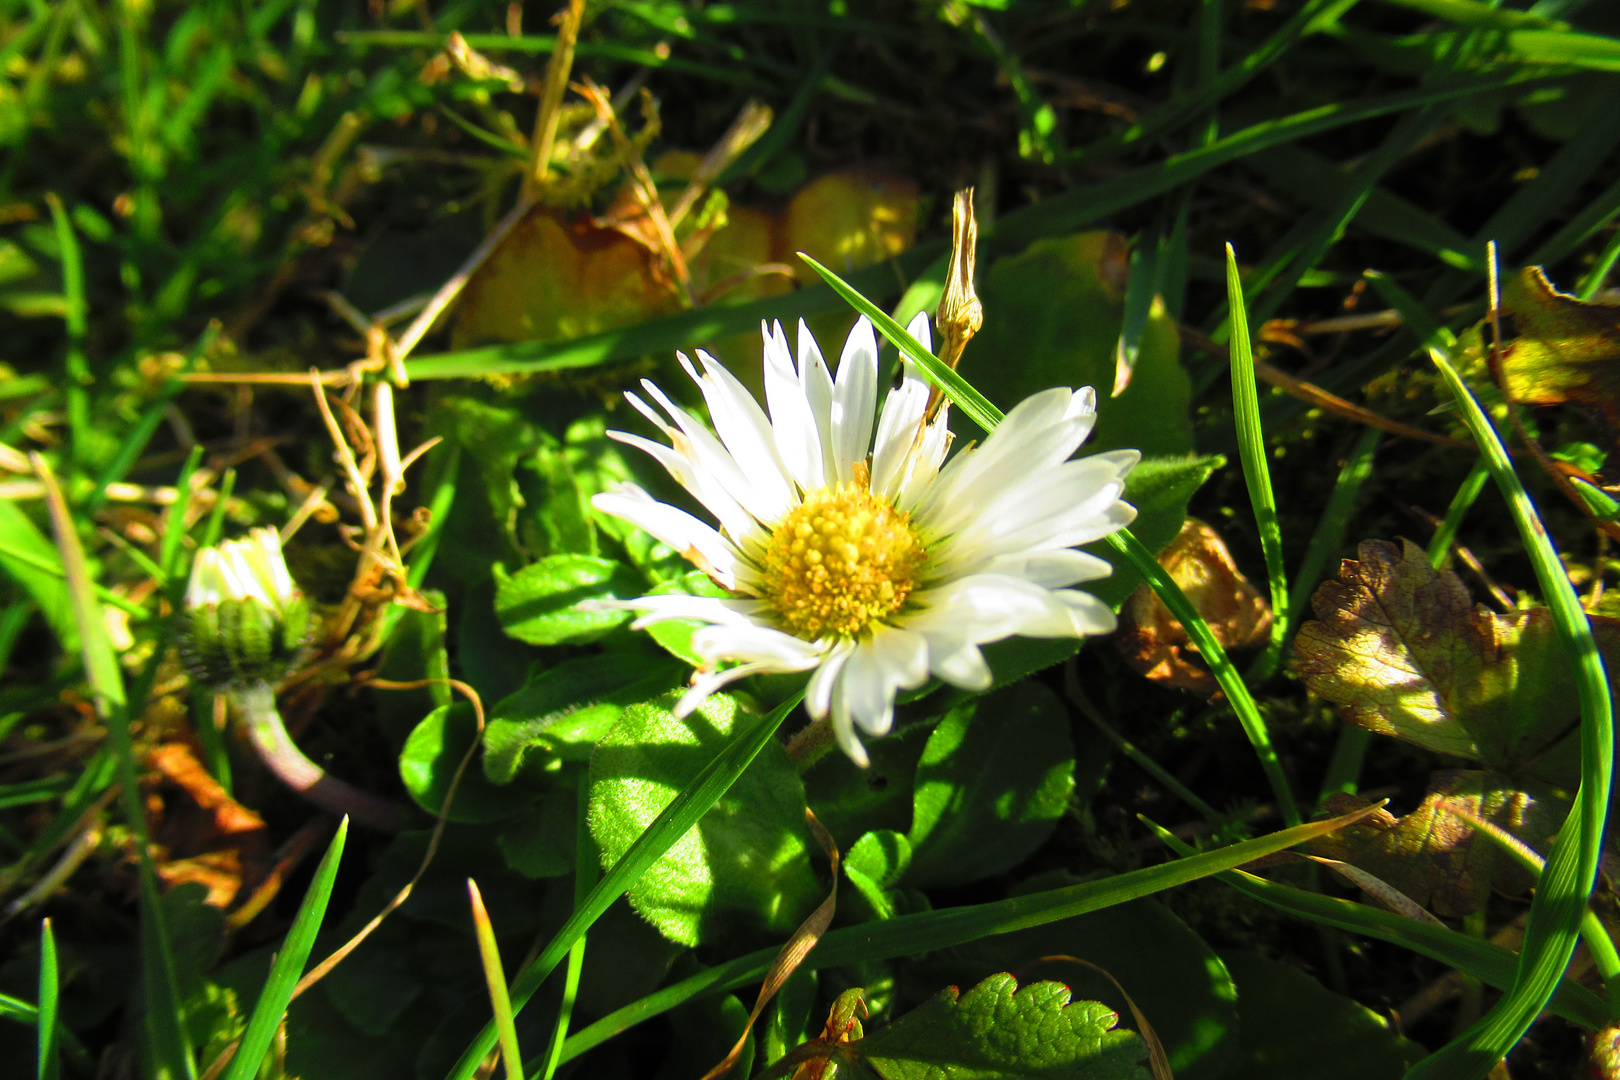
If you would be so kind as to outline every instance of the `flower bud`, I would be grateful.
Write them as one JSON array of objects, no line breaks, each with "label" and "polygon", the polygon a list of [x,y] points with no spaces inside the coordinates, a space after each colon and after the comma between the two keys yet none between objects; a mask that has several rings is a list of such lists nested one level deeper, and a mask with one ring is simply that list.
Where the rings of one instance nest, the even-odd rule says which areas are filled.
[{"label": "flower bud", "polygon": [[180,637],[181,653],[197,682],[218,688],[276,682],[301,660],[311,632],[311,614],[308,602],[290,577],[275,529],[252,529],[247,539],[226,542],[199,552],[193,564]]}]

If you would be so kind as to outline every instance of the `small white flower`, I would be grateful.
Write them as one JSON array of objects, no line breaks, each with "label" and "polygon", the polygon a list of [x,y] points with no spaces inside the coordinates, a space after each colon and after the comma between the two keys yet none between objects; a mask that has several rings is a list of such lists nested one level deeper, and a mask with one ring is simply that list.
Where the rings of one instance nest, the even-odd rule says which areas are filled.
[{"label": "small white flower", "polygon": [[276,611],[281,611],[301,596],[288,570],[282,551],[278,532],[271,527],[253,528],[246,539],[227,541],[199,552],[194,561],[186,596],[186,607],[194,609],[231,600],[253,599]]},{"label": "small white flower", "polygon": [[[839,745],[861,766],[868,762],[855,728],[877,737],[891,728],[896,691],[920,687],[931,674],[966,690],[987,690],[993,676],[978,646],[1011,636],[1076,637],[1113,631],[1116,616],[1101,600],[1067,586],[1109,575],[1108,562],[1075,549],[1130,524],[1136,510],[1120,499],[1126,475],[1141,456],[1129,449],[1069,460],[1095,423],[1095,392],[1055,388],[1032,396],[1014,408],[985,442],[944,462],[951,440],[943,408],[931,423],[925,418],[930,385],[908,362],[901,386],[889,392],[873,434],[878,378],[877,340],[864,316],[845,342],[835,382],[804,322],[799,325],[797,366],[779,323],[765,331],[764,384],[770,416],[723,366],[700,351],[701,374],[683,354],[679,359],[702,391],[714,426],[711,431],[645,379],[642,385],[663,414],[633,393],[626,398],[669,438],[670,446],[620,431],[609,434],[652,455],[719,521],[718,529],[628,483],[594,498],[596,508],[627,519],[678,551],[733,595],[727,599],[652,595],[625,603],[642,614],[635,627],[676,618],[707,623],[691,639],[704,663],[677,709],[683,715],[724,684],[754,673],[812,671],[804,702],[813,719],[830,717]],[[931,347],[927,318],[920,314],[907,329],[926,349]]]}]

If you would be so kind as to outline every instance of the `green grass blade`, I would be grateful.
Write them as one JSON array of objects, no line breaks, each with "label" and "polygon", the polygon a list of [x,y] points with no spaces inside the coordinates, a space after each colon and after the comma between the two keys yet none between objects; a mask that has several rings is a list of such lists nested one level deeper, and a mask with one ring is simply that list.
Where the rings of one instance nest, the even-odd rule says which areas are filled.
[{"label": "green grass blade", "polygon": [[1438,569],[1448,562],[1452,546],[1464,518],[1482,491],[1490,475],[1488,464],[1482,457],[1476,461],[1456,492],[1444,518],[1431,539],[1427,552],[1431,565]]},{"label": "green grass blade", "polygon": [[1131,250],[1120,334],[1115,348],[1116,372],[1112,394],[1116,396],[1124,390],[1129,381],[1137,361],[1143,336],[1159,289],[1161,258],[1164,241],[1160,234],[1156,230],[1143,232]]},{"label": "green grass blade", "polygon": [[1575,666],[1581,709],[1581,780],[1571,812],[1558,833],[1531,905],[1515,977],[1498,1003],[1458,1038],[1421,1062],[1408,1075],[1415,1080],[1458,1080],[1485,1076],[1520,1038],[1552,996],[1571,957],[1596,875],[1612,776],[1613,722],[1608,681],[1584,611],[1530,498],[1515,474],[1508,454],[1485,413],[1440,350],[1430,352],[1450,388],[1504,498],[1529,555],[1561,642]]},{"label": "green grass blade", "polygon": [[1577,288],[1576,294],[1582,301],[1590,301],[1603,289],[1617,259],[1620,259],[1620,229],[1617,229]]},{"label": "green grass blade", "polygon": [[142,967],[147,1000],[144,1018],[158,1070],[170,1080],[193,1080],[195,1065],[181,1015],[175,961],[150,852],[148,830],[137,779],[130,720],[121,667],[107,635],[105,620],[89,572],[74,522],[53,474],[40,456],[32,456],[43,486],[77,627],[85,673],[107,732],[107,740],[117,766],[122,806],[137,847],[141,905]]},{"label": "green grass blade", "polygon": [[1522,27],[1546,27],[1549,21],[1530,14],[1472,0],[1384,0],[1384,2],[1411,9],[1464,26],[1478,26],[1497,29],[1512,29]]},{"label": "green grass blade", "polygon": [[827,282],[834,292],[870,320],[875,328],[927,374],[930,380],[941,389],[964,414],[988,434],[999,424],[1004,415],[959,374],[917,343],[898,322],[837,275],[801,251],[798,256]]},{"label": "green grass blade", "polygon": [[1600,71],[1620,71],[1620,39],[1597,35],[1554,30],[1525,29],[1512,31],[1508,37],[1509,47],[1515,58],[1531,63],[1569,64]]},{"label": "green grass blade", "polygon": [[177,497],[173,505],[169,508],[161,541],[158,563],[167,579],[174,580],[186,531],[185,520],[192,496],[192,479],[202,460],[203,446],[193,446],[176,481]]},{"label": "green grass blade", "polygon": [[1590,202],[1552,237],[1537,248],[1526,261],[1531,264],[1543,265],[1561,261],[1594,236],[1620,214],[1620,181],[1616,181]]},{"label": "green grass blade", "polygon": [[470,877],[467,882],[477,945],[491,1001],[494,1022],[498,1032],[501,1055],[505,1063],[508,1080],[523,1080],[524,1069],[510,1000],[507,990],[504,970],[492,924],[475,881]]},{"label": "green grass blade", "polygon": [[348,820],[344,817],[301,903],[294,921],[282,943],[224,1080],[253,1080],[258,1074],[308,959],[328,905],[346,840]]},{"label": "green grass blade", "polygon": [[1226,654],[1207,623],[1197,612],[1175,581],[1166,573],[1152,553],[1125,528],[1105,540],[1148,582],[1160,599],[1183,626],[1225,693],[1259,759],[1285,821],[1294,826],[1302,820],[1299,810],[1260,712],[1241,675]]},{"label": "green grass blade", "polygon": [[[539,1064],[542,1080],[552,1080],[562,1060],[563,1049],[567,1039],[583,967],[587,937],[583,935],[570,948],[562,996],[551,1040],[543,1059]],[[582,906],[599,876],[599,854],[588,825],[589,788],[585,776],[581,774],[577,814],[576,839],[575,908]]]},{"label": "green grass blade", "polygon": [[236,474],[235,469],[227,469],[220,483],[216,500],[198,542],[198,549],[214,546],[219,542],[222,533],[228,505],[234,489]]},{"label": "green grass blade", "polygon": [[82,254],[71,219],[60,198],[53,191],[46,196],[52,215],[56,241],[60,252],[65,310],[64,319],[67,336],[64,389],[71,440],[70,452],[75,465],[84,465],[90,448],[89,386],[93,381],[84,345],[87,334],[87,311]]},{"label": "green grass blade", "polygon": [[[1224,871],[1343,826],[1343,818],[1328,822],[1312,822],[1186,858],[1097,880],[1002,900],[917,913],[838,929],[826,934],[806,958],[801,969],[815,970],[903,957],[965,944],[990,936],[1043,925],[1141,898]],[[562,1058],[566,1062],[623,1031],[698,996],[729,991],[761,980],[780,950],[772,947],[726,962],[660,990],[597,1021],[568,1040]]]},{"label": "green grass blade", "polygon": [[[1311,921],[1396,944],[1454,968],[1495,987],[1505,987],[1512,981],[1518,959],[1512,951],[1472,936],[1408,918],[1369,905],[1326,896],[1270,881],[1243,871],[1230,871],[1216,876],[1239,891],[1277,909]],[[1577,1024],[1596,1029],[1607,1025],[1607,1008],[1600,998],[1570,978],[1562,980],[1549,1005],[1554,1011]],[[1167,845],[1186,856],[1193,850],[1166,830],[1149,824]]]},{"label": "green grass blade", "polygon": [[1343,547],[1356,501],[1365,482],[1372,472],[1375,455],[1382,436],[1376,428],[1366,428],[1361,433],[1340,470],[1326,507],[1308,546],[1290,590],[1286,615],[1287,627],[1285,637],[1291,637],[1309,609],[1311,595],[1326,572],[1330,561]]},{"label": "green grass blade", "polygon": [[[800,696],[793,696],[733,738],[728,747],[707,764],[686,788],[669,804],[595,887],[540,953],[515,979],[510,994],[515,1012],[521,1011],[543,982],[596,920],[623,894],[729,790],[799,702]],[[452,1080],[469,1080],[497,1040],[493,1023],[487,1024],[448,1074]]]},{"label": "green grass blade", "polygon": [[1256,666],[1257,681],[1270,676],[1279,661],[1286,631],[1289,600],[1286,572],[1282,553],[1280,529],[1259,413],[1258,391],[1242,283],[1232,245],[1226,245],[1226,280],[1230,315],[1231,343],[1229,350],[1234,413],[1240,457],[1264,556],[1274,617],[1268,646]]},{"label": "green grass blade", "polygon": [[59,978],[57,953],[51,919],[41,920],[37,1021],[37,1080],[57,1080],[60,1074],[59,1031]]}]

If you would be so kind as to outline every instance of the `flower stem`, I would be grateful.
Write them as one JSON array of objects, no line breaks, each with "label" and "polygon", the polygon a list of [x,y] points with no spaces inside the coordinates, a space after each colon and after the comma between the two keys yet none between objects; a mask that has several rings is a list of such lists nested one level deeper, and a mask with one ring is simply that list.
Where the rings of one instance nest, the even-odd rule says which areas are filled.
[{"label": "flower stem", "polygon": [[327,774],[294,744],[287,732],[277,709],[273,691],[262,681],[228,691],[231,701],[244,721],[251,744],[261,759],[282,782],[309,801],[334,814],[348,815],[355,823],[386,831],[398,831],[403,825],[403,816],[398,806],[354,787]]},{"label": "flower stem", "polygon": [[785,751],[800,775],[806,772],[831,750],[837,744],[829,716],[813,721],[798,732],[789,740]]}]

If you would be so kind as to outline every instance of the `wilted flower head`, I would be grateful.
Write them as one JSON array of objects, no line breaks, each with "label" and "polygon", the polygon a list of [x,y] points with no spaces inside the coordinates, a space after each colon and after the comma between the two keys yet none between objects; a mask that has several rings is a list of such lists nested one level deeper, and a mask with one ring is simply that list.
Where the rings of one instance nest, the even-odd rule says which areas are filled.
[{"label": "wilted flower head", "polygon": [[[1136,512],[1119,498],[1138,452],[1117,451],[1069,461],[1095,422],[1095,393],[1057,388],[1034,395],[1013,409],[983,444],[944,462],[951,440],[944,409],[928,420],[929,383],[909,364],[874,425],[878,387],[877,341],[864,317],[847,338],[835,381],[807,328],[800,322],[797,366],[779,323],[765,332],[764,380],[769,416],[726,368],[700,351],[701,372],[680,357],[708,403],[712,432],[645,379],[642,385],[664,416],[633,393],[627,399],[669,438],[670,446],[618,431],[611,435],[652,455],[718,520],[718,529],[628,483],[594,498],[594,506],[636,524],[679,552],[731,594],[726,598],[654,594],[625,603],[643,614],[636,627],[674,618],[700,620],[691,646],[705,662],[677,709],[684,714],[724,684],[754,673],[812,671],[804,703],[813,718],[828,717],[841,747],[860,765],[868,760],[854,728],[875,736],[890,730],[896,691],[920,687],[931,675],[968,690],[988,689],[993,676],[978,646],[1012,636],[1075,637],[1114,630],[1114,613],[1096,597],[1067,587],[1111,573],[1107,561],[1073,549],[1129,525]],[[931,344],[925,315],[907,329],[926,348]]]},{"label": "wilted flower head", "polygon": [[274,681],[286,673],[301,657],[310,629],[309,605],[289,574],[277,531],[271,528],[256,528],[243,540],[227,541],[197,553],[186,593],[186,611],[181,639],[182,653],[198,681],[215,687]]}]

